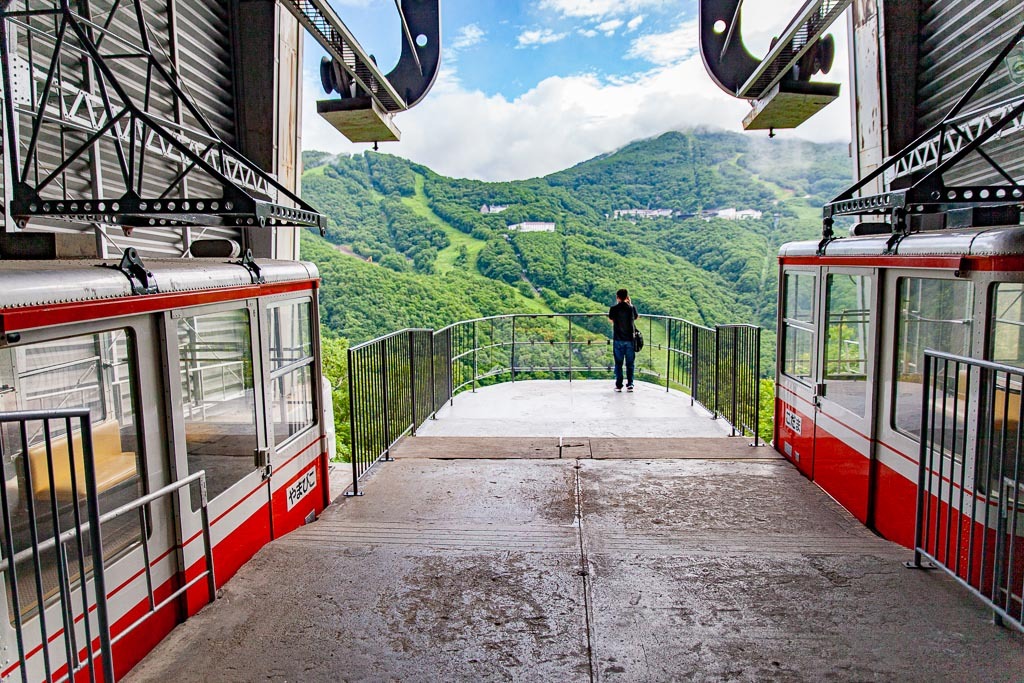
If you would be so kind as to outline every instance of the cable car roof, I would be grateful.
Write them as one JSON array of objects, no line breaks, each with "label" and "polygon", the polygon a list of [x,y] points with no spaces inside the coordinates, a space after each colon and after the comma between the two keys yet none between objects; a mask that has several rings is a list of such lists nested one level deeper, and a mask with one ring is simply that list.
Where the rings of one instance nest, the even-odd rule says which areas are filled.
[{"label": "cable car roof", "polygon": [[779,251],[779,258],[826,256],[826,257],[971,256],[1024,256],[1024,226],[1006,226],[982,229],[929,231],[910,234],[898,240],[893,248],[888,248],[892,234],[851,237],[832,240],[825,245],[823,252],[819,253],[820,240],[808,240],[784,244]]},{"label": "cable car roof", "polygon": [[[0,272],[0,309],[137,296],[133,292],[132,282],[117,266],[117,260],[34,261],[5,261]],[[185,292],[233,287],[251,286],[253,282],[250,270],[236,262],[227,262],[217,259],[147,259],[145,267],[154,274],[159,293]],[[256,259],[260,272],[267,283],[275,283],[313,280],[319,277],[317,267],[310,262]]]}]

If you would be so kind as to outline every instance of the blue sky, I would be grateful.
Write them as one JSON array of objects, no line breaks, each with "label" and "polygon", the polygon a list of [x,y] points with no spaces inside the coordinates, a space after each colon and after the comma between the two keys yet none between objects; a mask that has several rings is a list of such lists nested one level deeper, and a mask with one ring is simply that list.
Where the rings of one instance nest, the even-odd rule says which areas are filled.
[{"label": "blue sky", "polygon": [[[420,105],[395,117],[403,141],[382,146],[380,150],[407,157],[451,176],[503,180],[547,174],[644,137],[703,125],[741,131],[740,121],[750,106],[723,93],[706,76],[697,51],[696,0],[442,0],[442,70],[434,89]],[[386,73],[397,60],[400,49],[400,23],[392,0],[332,0],[332,5],[366,50],[374,55]],[[349,143],[315,114],[315,101],[324,97],[317,74],[322,51],[312,39],[305,40],[303,148],[352,153],[368,147]],[[849,105],[846,90],[846,20],[832,29],[837,41],[837,62],[828,79],[842,82],[845,96],[800,128],[783,135],[818,140],[849,140]],[[745,0],[744,10],[745,40],[750,51],[759,56],[800,5],[801,0]]]}]

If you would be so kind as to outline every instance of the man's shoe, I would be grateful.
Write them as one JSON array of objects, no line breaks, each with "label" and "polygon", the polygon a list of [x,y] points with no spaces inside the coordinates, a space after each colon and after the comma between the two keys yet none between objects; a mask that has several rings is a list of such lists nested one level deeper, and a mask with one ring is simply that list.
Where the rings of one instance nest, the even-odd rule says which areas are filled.
[{"label": "man's shoe", "polygon": [[633,392],[634,390],[634,385],[630,384],[631,385],[627,385],[627,391],[629,392]]},{"label": "man's shoe", "polygon": [[615,386],[615,390],[616,392],[620,392],[622,391],[622,387],[620,386]]}]

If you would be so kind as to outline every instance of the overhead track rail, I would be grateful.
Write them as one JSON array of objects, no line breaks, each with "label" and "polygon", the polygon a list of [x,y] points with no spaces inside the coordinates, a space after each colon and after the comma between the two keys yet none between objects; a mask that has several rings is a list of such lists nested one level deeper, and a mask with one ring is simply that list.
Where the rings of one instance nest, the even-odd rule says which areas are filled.
[{"label": "overhead track rail", "polygon": [[280,0],[330,56],[321,64],[321,81],[327,93],[337,93],[338,97],[318,102],[318,112],[354,142],[396,141],[400,135],[391,121],[392,115],[416,105],[427,93],[435,80],[440,63],[440,25],[439,0],[394,0],[402,25],[402,49],[398,64],[385,76],[372,57],[363,49],[326,0]]},{"label": "overhead track rail", "polygon": [[699,7],[700,49],[706,69],[720,87],[734,97],[751,100],[753,109],[743,122],[746,129],[792,128],[797,126],[836,98],[839,93],[839,84],[809,81],[817,73],[829,73],[834,55],[834,41],[825,32],[851,4],[851,0],[808,0],[774,41],[767,55],[760,61],[748,52],[742,41],[741,18],[742,0],[701,0]]},{"label": "overhead track rail", "polygon": [[[326,218],[223,140],[194,99],[150,25],[143,0],[118,0],[96,12],[93,3],[73,3],[62,0],[23,0],[0,5],[0,59],[2,66],[6,139],[5,160],[11,171],[12,184],[9,211],[21,228],[36,218],[121,226],[127,233],[138,226],[310,226],[325,230]],[[91,197],[68,191],[68,180],[80,175],[100,154],[116,160],[116,172],[93,184]],[[200,178],[207,187],[220,188],[220,196],[183,196],[182,183]],[[152,169],[178,168],[170,182],[148,178]],[[183,115],[171,121],[156,103],[170,101]]]},{"label": "overhead track rail", "polygon": [[[1024,180],[1014,177],[983,148],[986,143],[1024,128],[1024,98],[1016,97],[993,106],[987,105],[970,111],[967,107],[1024,39],[1024,22],[943,119],[881,165],[824,206],[821,249],[833,238],[834,219],[838,216],[865,216],[886,217],[893,234],[889,247],[894,247],[901,237],[912,231],[930,214],[946,214],[946,220],[933,222],[934,227],[958,227],[960,215],[951,213],[967,209],[971,225],[986,225],[991,220],[1016,223],[1020,218],[1020,207],[1024,202]],[[947,186],[943,178],[973,154],[978,154],[998,175],[1002,182],[988,185]],[[915,179],[906,187],[866,196],[858,196],[859,192],[879,177],[904,177],[912,174]]]}]

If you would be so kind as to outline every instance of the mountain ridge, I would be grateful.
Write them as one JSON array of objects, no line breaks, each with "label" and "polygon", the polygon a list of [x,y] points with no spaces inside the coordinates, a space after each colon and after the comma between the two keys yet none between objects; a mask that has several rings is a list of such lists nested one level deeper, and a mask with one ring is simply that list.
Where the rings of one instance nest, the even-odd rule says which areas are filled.
[{"label": "mountain ridge", "polygon": [[[446,301],[457,298],[464,304],[446,311],[451,315],[494,314],[502,306],[529,308],[531,312],[604,309],[619,286],[629,287],[642,311],[684,317],[703,324],[750,322],[766,327],[766,347],[773,347],[777,268],[773,266],[779,245],[788,240],[814,237],[820,230],[820,204],[850,181],[852,173],[845,144],[761,139],[727,132],[702,130],[669,133],[635,142],[543,177],[503,182],[449,178],[400,157],[375,153],[335,156],[320,152],[304,152],[303,197],[328,215],[327,241],[351,253],[311,246],[320,238],[305,237],[302,250],[324,269],[325,333],[358,341],[400,326],[441,323],[429,292]],[[388,315],[363,306],[356,326],[351,317],[330,314],[344,307],[334,292],[347,291],[360,300],[382,298]],[[654,208],[675,212],[673,216],[627,220],[613,215],[616,210]],[[727,220],[708,214],[712,209],[759,210],[758,218]],[[387,268],[416,295],[402,299],[401,290],[381,285],[386,274],[366,269]],[[527,221],[554,222],[554,231],[510,232],[509,226]],[[483,204],[505,206],[499,213],[481,213]]]}]

